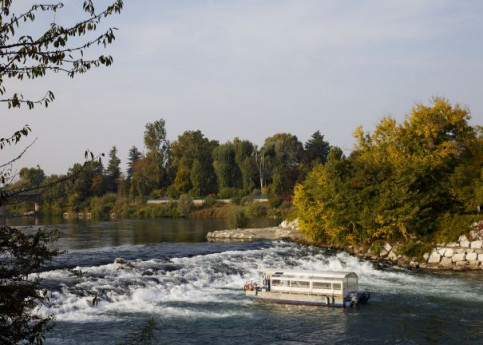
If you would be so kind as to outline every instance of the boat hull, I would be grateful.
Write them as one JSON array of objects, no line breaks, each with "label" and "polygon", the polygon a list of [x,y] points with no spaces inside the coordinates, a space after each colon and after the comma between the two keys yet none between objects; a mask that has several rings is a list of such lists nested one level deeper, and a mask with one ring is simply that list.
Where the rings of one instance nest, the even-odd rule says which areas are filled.
[{"label": "boat hull", "polygon": [[246,296],[251,299],[256,301],[265,302],[271,302],[285,304],[317,305],[318,306],[343,307],[347,305],[342,298],[342,296],[307,295],[299,294],[282,293],[259,291],[246,291]]},{"label": "boat hull", "polygon": [[251,291],[246,291],[246,296],[254,301],[286,304],[309,305],[332,307],[350,307],[357,304],[366,303],[369,299],[370,295],[367,293],[358,293],[356,298],[344,298],[340,295],[329,296],[325,295],[315,295],[297,294],[289,293],[255,290]]}]

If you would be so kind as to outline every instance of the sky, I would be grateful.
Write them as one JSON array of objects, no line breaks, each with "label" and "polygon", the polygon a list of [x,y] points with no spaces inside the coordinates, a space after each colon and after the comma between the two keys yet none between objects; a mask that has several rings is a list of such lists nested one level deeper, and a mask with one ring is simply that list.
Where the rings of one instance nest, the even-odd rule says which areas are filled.
[{"label": "sky", "polygon": [[[37,138],[36,142],[23,156],[16,168],[40,166],[47,174],[64,174],[74,163],[83,162],[85,149],[107,154],[114,145],[125,169],[129,150],[133,145],[143,151],[143,135],[146,123],[165,119],[168,140],[173,141],[186,130],[200,130],[207,138],[224,143],[237,137],[262,146],[265,139],[277,133],[292,133],[304,144],[317,129],[331,145],[340,146],[347,155],[354,147],[353,131],[360,125],[370,132],[383,117],[390,116],[402,121],[416,103],[430,104],[433,97],[442,97],[469,108],[472,116],[471,125],[483,125],[483,2],[478,0],[453,1],[405,0],[396,1],[378,0],[359,1],[349,0],[189,0],[125,0],[123,12],[110,18],[98,28],[117,27],[115,42],[105,50],[96,47],[89,54],[113,55],[114,64],[71,78],[59,73],[32,81],[4,81],[8,89],[23,92],[26,97],[41,98],[47,90],[53,91],[56,99],[48,108],[10,110],[0,103],[0,137],[6,137],[27,123],[33,131],[21,146],[1,151],[3,163],[14,157],[18,151]],[[65,7],[54,16],[57,23],[76,23],[83,15],[80,0],[64,0]],[[39,33],[53,18],[40,18],[33,31]],[[100,8],[109,1],[95,1]]]}]

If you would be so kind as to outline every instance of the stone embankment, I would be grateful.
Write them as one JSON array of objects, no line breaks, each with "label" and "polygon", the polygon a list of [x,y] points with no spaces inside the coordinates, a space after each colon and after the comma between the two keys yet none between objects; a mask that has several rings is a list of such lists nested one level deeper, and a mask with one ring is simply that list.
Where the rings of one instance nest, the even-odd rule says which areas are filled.
[{"label": "stone embankment", "polygon": [[243,241],[266,240],[284,240],[303,241],[303,235],[299,233],[295,222],[288,222],[284,221],[278,227],[262,228],[235,229],[229,230],[220,230],[207,233],[207,239],[210,241]]},{"label": "stone embankment", "polygon": [[[456,242],[439,244],[430,252],[424,254],[422,259],[410,258],[397,253],[400,245],[386,242],[382,244],[379,242],[368,249],[361,246],[351,246],[344,248],[339,248],[357,256],[377,261],[383,261],[404,267],[430,269],[463,270],[467,269],[476,270],[483,270],[483,220],[478,223],[474,224],[473,230],[466,235],[461,235]],[[298,222],[296,220],[292,222],[283,221],[278,227],[266,228],[223,230],[210,232],[207,236],[208,240],[213,241],[243,241],[266,240],[291,240],[300,242],[304,242],[304,238],[302,234],[298,232]]]},{"label": "stone embankment", "polygon": [[386,242],[382,246],[379,242],[366,251],[361,247],[355,246],[346,247],[346,251],[358,256],[378,261],[384,261],[404,267],[431,269],[458,270],[483,270],[483,220],[478,223],[474,224],[473,230],[466,235],[461,235],[456,242],[448,243],[440,243],[429,252],[424,254],[422,259],[411,258],[398,254],[399,244],[391,244]]},{"label": "stone embankment", "polygon": [[423,255],[424,261],[418,265],[422,268],[451,269],[461,270],[462,269],[483,269],[483,221],[475,225],[475,229],[471,231],[468,235],[462,235],[456,242],[439,244],[430,252]]}]

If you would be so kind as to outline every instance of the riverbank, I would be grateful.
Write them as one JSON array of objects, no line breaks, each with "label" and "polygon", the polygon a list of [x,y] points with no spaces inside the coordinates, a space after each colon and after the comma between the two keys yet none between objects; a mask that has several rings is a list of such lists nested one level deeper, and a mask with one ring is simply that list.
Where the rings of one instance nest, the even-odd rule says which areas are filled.
[{"label": "riverbank", "polygon": [[[335,247],[335,249],[342,250],[359,257],[377,262],[409,268],[417,268],[433,270],[483,270],[483,221],[474,224],[474,229],[467,234],[460,236],[456,242],[438,244],[430,251],[424,254],[422,258],[410,257],[405,256],[398,253],[402,244],[393,244],[386,242],[379,242],[370,247],[362,246]],[[297,221],[290,222],[284,221],[277,227],[250,229],[243,229],[221,230],[211,232],[207,234],[208,241],[245,241],[268,240],[288,240],[306,244],[304,237],[298,230]]]}]

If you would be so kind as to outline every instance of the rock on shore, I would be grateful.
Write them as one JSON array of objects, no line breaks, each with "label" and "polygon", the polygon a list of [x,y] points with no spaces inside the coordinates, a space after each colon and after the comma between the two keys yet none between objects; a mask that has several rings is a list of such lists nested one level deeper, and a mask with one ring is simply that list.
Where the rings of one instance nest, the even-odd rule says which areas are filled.
[{"label": "rock on shore", "polygon": [[260,228],[235,229],[227,230],[220,230],[207,233],[207,239],[210,241],[231,241],[235,240],[242,241],[267,240],[281,240],[286,239],[296,241],[303,241],[303,235],[297,231],[296,221],[292,222],[283,221],[278,227]]}]

